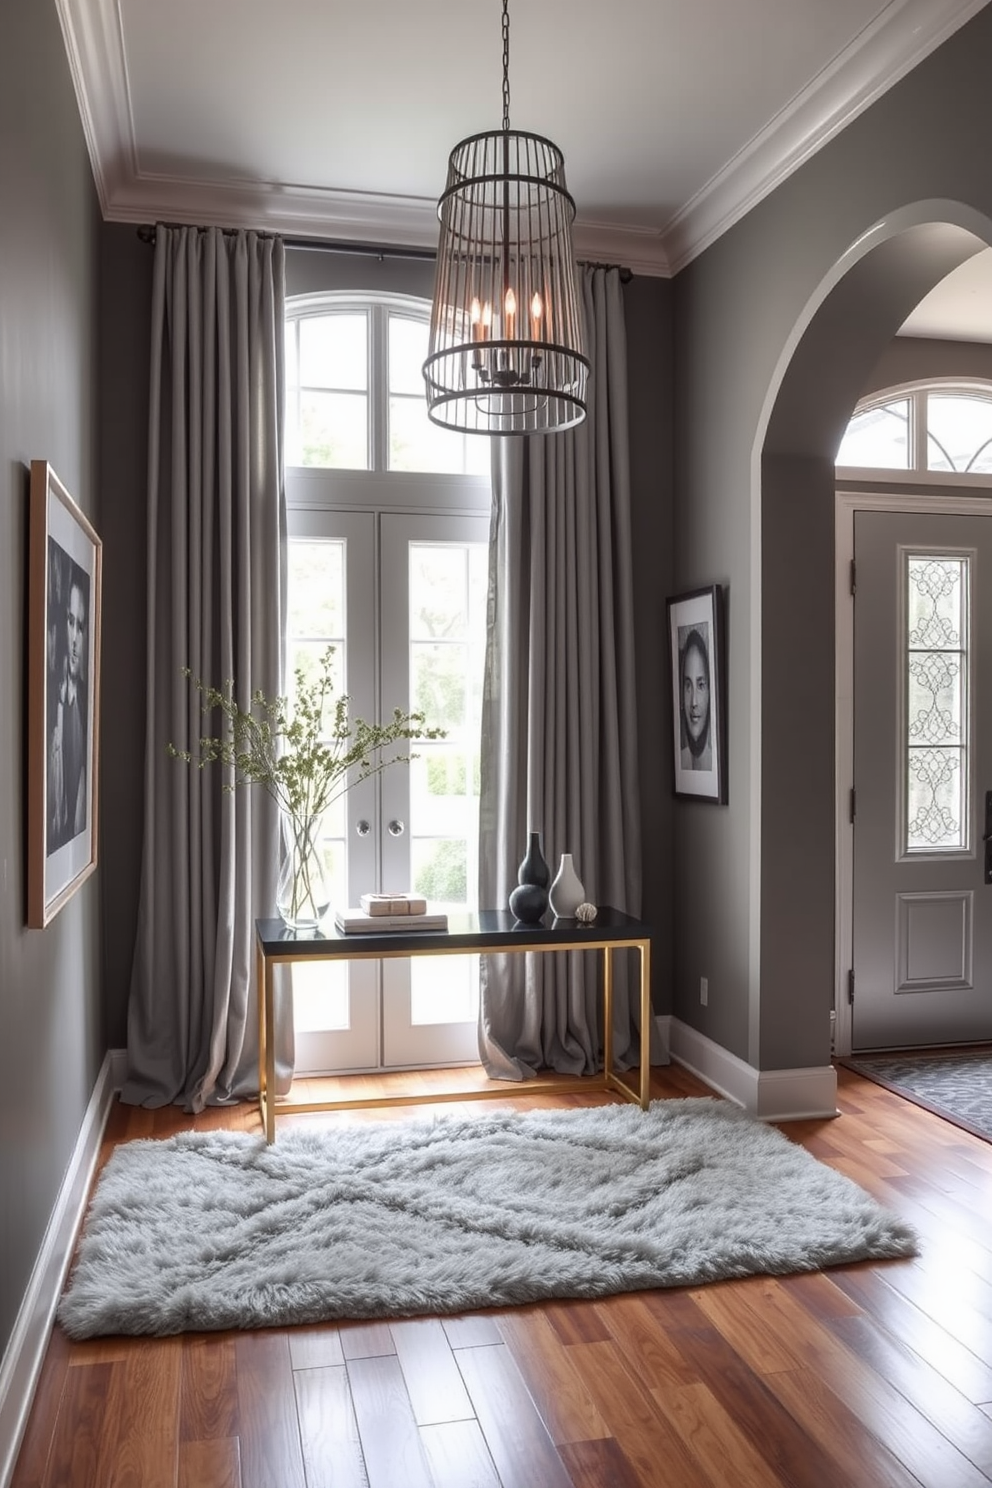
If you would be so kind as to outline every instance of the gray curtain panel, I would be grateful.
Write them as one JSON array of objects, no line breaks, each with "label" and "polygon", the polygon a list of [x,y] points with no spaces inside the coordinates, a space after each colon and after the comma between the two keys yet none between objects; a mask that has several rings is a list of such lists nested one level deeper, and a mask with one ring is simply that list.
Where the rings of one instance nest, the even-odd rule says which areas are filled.
[{"label": "gray curtain panel", "polygon": [[[148,493],[145,819],[139,918],[129,1006],[127,1102],[149,1106],[178,1102],[195,1111],[257,1091],[257,1008],[254,981],[254,918],[273,913],[278,833],[278,813],[266,792],[257,788],[223,789],[232,779],[219,763],[200,770],[167,756],[167,743],[195,750],[200,735],[219,732],[221,717],[201,714],[198,696],[182,669],[217,687],[233,678],[237,700],[244,709],[254,688],[271,695],[282,691],[286,536],[282,449],[285,271],[283,243],[254,233],[157,227],[153,284]],[[278,1083],[285,1089],[292,1058],[291,1027],[281,1018]]]},{"label": "gray curtain panel", "polygon": [[[631,561],[626,351],[622,289],[618,270],[584,267],[581,280],[591,372],[586,422],[560,435],[496,441],[488,605],[488,639],[484,691],[480,832],[480,905],[503,908],[515,883],[530,829],[539,831],[553,878],[562,852],[571,852],[588,901],[609,904],[638,917],[642,906]],[[567,952],[552,957],[532,955],[483,958],[479,1055],[492,1078],[531,1079],[542,1068],[573,1074],[594,1072],[602,1061],[600,958],[594,953]],[[616,955],[614,1034],[617,1065],[626,1068],[639,1060],[640,1037],[636,979],[629,952]],[[652,1024],[653,1054],[661,1056]]]}]

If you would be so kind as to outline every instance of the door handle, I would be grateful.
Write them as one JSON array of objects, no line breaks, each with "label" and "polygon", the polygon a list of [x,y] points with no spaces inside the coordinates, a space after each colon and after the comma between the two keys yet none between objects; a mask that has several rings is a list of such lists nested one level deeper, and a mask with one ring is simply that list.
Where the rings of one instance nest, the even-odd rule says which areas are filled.
[{"label": "door handle", "polygon": [[984,881],[986,885],[992,884],[992,791],[987,791],[985,795],[985,830],[982,839],[985,845],[984,860]]},{"label": "door handle", "polygon": [[366,819],[361,819],[356,824],[356,832],[359,837],[365,837],[369,835],[371,828],[370,822]]},{"label": "door handle", "polygon": [[389,822],[387,829],[392,836],[397,837],[401,836],[405,829],[405,824],[402,820],[394,819]]}]

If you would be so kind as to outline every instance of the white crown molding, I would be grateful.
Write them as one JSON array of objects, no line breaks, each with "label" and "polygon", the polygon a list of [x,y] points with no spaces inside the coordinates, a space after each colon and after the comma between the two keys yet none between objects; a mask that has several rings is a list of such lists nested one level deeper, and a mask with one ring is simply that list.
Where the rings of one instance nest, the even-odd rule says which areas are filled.
[{"label": "white crown molding", "polygon": [[[433,249],[437,240],[436,203],[427,199],[237,180],[209,181],[143,173],[138,164],[119,0],[56,0],[101,210],[106,221],[182,221],[225,227],[256,227],[285,235]],[[892,0],[871,25],[659,230],[577,220],[574,244],[578,257],[624,263],[639,274],[669,277],[703,251],[857,115],[982,8],[989,0]]]},{"label": "white crown molding", "polygon": [[663,247],[673,275],[708,247],[840,131],[985,6],[989,0],[893,0],[877,18],[701,189],[667,224],[662,233]]}]

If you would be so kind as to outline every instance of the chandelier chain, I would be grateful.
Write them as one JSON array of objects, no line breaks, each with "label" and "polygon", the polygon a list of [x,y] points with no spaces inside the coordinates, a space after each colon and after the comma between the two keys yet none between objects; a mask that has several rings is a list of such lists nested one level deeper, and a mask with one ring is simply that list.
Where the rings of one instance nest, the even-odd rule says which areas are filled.
[{"label": "chandelier chain", "polygon": [[510,95],[509,84],[509,29],[508,0],[503,0],[502,9],[502,36],[503,44],[502,67],[502,90],[503,110],[502,129],[508,133],[510,127],[509,118]]}]

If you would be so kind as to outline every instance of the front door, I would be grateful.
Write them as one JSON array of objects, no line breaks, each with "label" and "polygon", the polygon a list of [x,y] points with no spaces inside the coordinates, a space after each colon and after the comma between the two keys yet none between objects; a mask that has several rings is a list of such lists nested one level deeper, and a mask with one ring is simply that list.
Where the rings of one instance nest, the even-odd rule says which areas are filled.
[{"label": "front door", "polygon": [[985,808],[992,786],[992,522],[981,516],[859,511],[855,514],[854,693],[853,1001],[852,1047],[859,1051],[992,1040],[992,885],[985,882],[985,833],[992,828],[992,806]]}]

